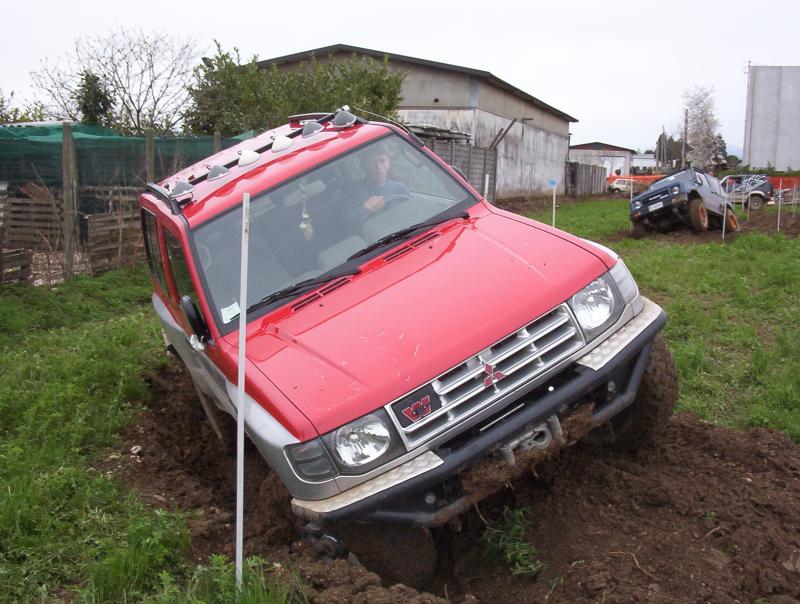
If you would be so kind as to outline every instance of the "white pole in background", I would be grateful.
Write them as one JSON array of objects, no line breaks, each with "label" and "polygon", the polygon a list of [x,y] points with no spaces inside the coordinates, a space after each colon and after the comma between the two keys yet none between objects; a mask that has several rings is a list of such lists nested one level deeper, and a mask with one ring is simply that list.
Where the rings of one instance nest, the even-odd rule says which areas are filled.
[{"label": "white pole in background", "polygon": [[236,470],[236,524],[235,563],[237,587],[240,592],[242,587],[243,553],[243,515],[244,493],[244,423],[247,410],[245,396],[245,358],[247,314],[247,286],[249,235],[250,205],[250,194],[246,192],[243,196],[240,286],[239,305],[238,353],[237,402],[237,447]]},{"label": "white pole in background", "polygon": [[550,179],[549,183],[553,189],[552,214],[552,226],[555,227],[556,217],[556,197],[557,179]]},{"label": "white pole in background", "polygon": [[782,188],[782,179],[780,179],[779,182],[778,208],[777,223],[777,232],[780,232],[781,208],[783,195]]}]

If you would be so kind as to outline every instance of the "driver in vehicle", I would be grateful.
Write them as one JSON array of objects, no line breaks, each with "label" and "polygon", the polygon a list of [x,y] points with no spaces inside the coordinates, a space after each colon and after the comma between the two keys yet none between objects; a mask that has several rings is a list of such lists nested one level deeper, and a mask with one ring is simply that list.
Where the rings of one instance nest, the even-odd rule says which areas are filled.
[{"label": "driver in vehicle", "polygon": [[367,216],[372,215],[384,209],[389,198],[407,198],[410,194],[405,184],[388,178],[391,162],[388,151],[384,143],[379,143],[364,156],[363,166],[366,176],[356,184],[353,198],[360,206],[360,211]]}]

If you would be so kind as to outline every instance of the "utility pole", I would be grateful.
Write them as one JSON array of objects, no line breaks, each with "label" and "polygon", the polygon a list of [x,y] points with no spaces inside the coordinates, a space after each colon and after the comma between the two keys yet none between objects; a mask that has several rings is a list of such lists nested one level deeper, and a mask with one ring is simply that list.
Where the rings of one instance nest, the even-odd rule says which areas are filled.
[{"label": "utility pole", "polygon": [[688,133],[688,108],[685,108],[684,113],[684,127],[682,145],[682,153],[681,157],[682,163],[681,167],[684,168],[686,167],[686,149]]}]

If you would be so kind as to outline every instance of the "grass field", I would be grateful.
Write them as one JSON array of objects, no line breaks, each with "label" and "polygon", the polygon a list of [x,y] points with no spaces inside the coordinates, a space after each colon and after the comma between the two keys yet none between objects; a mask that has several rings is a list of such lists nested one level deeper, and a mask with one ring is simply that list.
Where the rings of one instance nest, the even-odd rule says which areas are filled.
[{"label": "grass field", "polygon": [[[0,566],[0,601],[52,601],[74,596],[77,602],[232,602],[233,579],[230,564],[220,558],[199,569],[186,561],[188,534],[182,514],[155,512],[127,490],[92,469],[92,460],[110,445],[148,395],[146,376],[163,361],[159,328],[149,306],[150,284],[143,268],[114,272],[97,279],[78,278],[52,291],[8,285],[0,290]],[[746,233],[729,243],[673,244],[657,239],[618,239],[628,226],[625,199],[567,204],[558,210],[558,227],[606,243],[620,253],[632,270],[643,292],[663,306],[671,316],[664,334],[679,366],[681,381],[680,409],[693,411],[713,422],[734,427],[763,426],[785,431],[800,443],[800,240]],[[278,602],[302,599],[301,591],[268,577],[260,560],[252,560],[245,602]]]},{"label": "grass field", "polygon": [[[715,423],[735,427],[762,426],[786,431],[795,441],[800,442],[800,262],[800,240],[745,232],[726,244],[718,242],[680,245],[653,238],[637,240],[618,237],[628,229],[627,200],[600,200],[566,205],[558,210],[557,226],[579,236],[605,243],[623,257],[633,273],[643,293],[664,307],[670,316],[665,335],[679,369],[681,382],[680,409],[692,411]],[[535,218],[549,223],[551,215],[544,211]]]},{"label": "grass field", "polygon": [[[189,538],[182,515],[152,511],[133,494],[90,468],[93,457],[110,444],[148,394],[146,375],[164,361],[158,324],[149,307],[150,285],[144,268],[110,273],[98,279],[77,278],[55,291],[18,286],[3,286],[0,301],[0,538],[0,602],[49,602],[75,595],[77,602],[113,602],[150,600],[160,602],[230,602],[232,577],[230,566],[218,561],[209,568],[193,569],[184,560]],[[286,601],[287,588],[262,582],[258,563],[254,561],[249,589],[254,601]]]}]

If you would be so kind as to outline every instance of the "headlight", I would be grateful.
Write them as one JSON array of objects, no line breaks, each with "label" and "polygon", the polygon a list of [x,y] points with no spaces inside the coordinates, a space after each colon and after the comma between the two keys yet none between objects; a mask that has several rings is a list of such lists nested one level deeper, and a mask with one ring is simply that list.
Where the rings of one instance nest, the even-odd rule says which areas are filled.
[{"label": "headlight", "polygon": [[634,201],[632,205],[632,210],[636,211],[637,210],[641,208],[642,204],[640,201]]},{"label": "headlight", "polygon": [[596,279],[571,298],[570,305],[583,331],[587,341],[592,339],[617,320],[622,310],[623,305],[614,284],[608,273]]},{"label": "headlight", "polygon": [[681,190],[679,186],[677,185],[676,185],[672,187],[671,192],[674,196],[675,195],[679,194]]},{"label": "headlight", "polygon": [[343,474],[360,474],[388,461],[398,455],[404,450],[394,427],[383,409],[379,409],[325,435],[323,439]]}]

